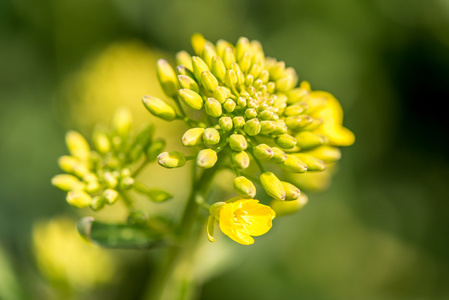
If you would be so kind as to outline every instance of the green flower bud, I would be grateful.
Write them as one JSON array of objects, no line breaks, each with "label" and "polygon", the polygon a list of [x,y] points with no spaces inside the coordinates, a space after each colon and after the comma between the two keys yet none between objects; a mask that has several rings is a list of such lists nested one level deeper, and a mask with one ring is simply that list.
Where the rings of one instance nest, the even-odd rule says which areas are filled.
[{"label": "green flower bud", "polygon": [[297,144],[301,149],[305,150],[314,148],[322,145],[328,142],[328,138],[325,136],[316,134],[306,131],[296,134]]},{"label": "green flower bud", "polygon": [[84,188],[84,184],[76,177],[72,175],[66,174],[61,174],[53,177],[51,181],[52,185],[53,185],[58,188],[65,191],[76,190],[80,190]]},{"label": "green flower bud", "polygon": [[289,75],[276,80],[276,89],[279,91],[283,92],[288,91],[295,86],[297,82],[297,78],[295,76]]},{"label": "green flower bud", "polygon": [[253,76],[255,78],[257,78],[262,70],[261,66],[257,63],[252,65],[249,71],[249,74]]},{"label": "green flower bud", "polygon": [[241,197],[246,198],[254,198],[256,194],[256,188],[252,182],[250,180],[243,176],[239,176],[234,179],[233,183],[234,189]]},{"label": "green flower bud", "polygon": [[208,98],[205,104],[205,109],[207,114],[213,117],[220,117],[222,114],[222,106],[219,101],[214,98]]},{"label": "green flower bud", "polygon": [[292,154],[297,157],[307,165],[307,171],[321,171],[325,170],[326,167],[324,162],[323,161],[312,156],[307,154],[299,153]]},{"label": "green flower bud", "polygon": [[118,184],[118,180],[116,176],[110,172],[105,172],[103,175],[103,179],[108,187],[112,188],[112,189],[116,188]]},{"label": "green flower bud", "polygon": [[250,43],[248,39],[244,37],[240,37],[236,45],[236,55],[235,55],[237,59],[241,59],[241,58],[245,52],[250,52],[251,50],[251,48]]},{"label": "green flower bud", "polygon": [[267,88],[267,92],[271,94],[272,93],[275,91],[276,87],[276,86],[274,82],[269,82],[266,84]]},{"label": "green flower bud", "polygon": [[203,100],[201,96],[197,93],[191,90],[187,89],[182,89],[178,90],[178,97],[184,104],[192,109],[196,110],[200,110],[202,108],[203,104]]},{"label": "green flower bud", "polygon": [[128,176],[121,179],[119,185],[120,189],[124,190],[128,190],[129,189],[133,186],[135,181],[134,180],[132,177]]},{"label": "green flower bud", "polygon": [[283,120],[279,120],[275,121],[275,129],[272,133],[272,135],[279,135],[284,134],[286,133],[288,129]]},{"label": "green flower bud", "polygon": [[242,151],[246,150],[248,145],[246,139],[243,135],[237,134],[232,134],[229,138],[229,145],[232,150],[237,151]]},{"label": "green flower bud", "polygon": [[214,90],[213,94],[213,97],[221,104],[222,104],[226,101],[229,94],[229,90],[227,88],[220,86],[219,86]]},{"label": "green flower bud", "polygon": [[263,161],[267,161],[271,159],[273,157],[274,153],[273,149],[269,146],[265,144],[259,144],[253,148],[253,153],[256,158]]},{"label": "green flower bud", "polygon": [[93,176],[90,178],[88,178],[84,177],[84,181],[87,183],[85,187],[85,190],[89,193],[94,193],[98,192],[101,188],[100,183],[99,185],[98,178],[93,174],[89,174]]},{"label": "green flower bud", "polygon": [[261,126],[259,120],[256,118],[255,118],[248,121],[244,124],[244,131],[250,136],[255,136],[259,134],[261,130]]},{"label": "green flower bud", "polygon": [[243,108],[247,106],[247,100],[243,97],[239,97],[237,100],[237,106],[241,107]]},{"label": "green flower bud", "polygon": [[92,198],[92,202],[90,205],[91,209],[95,211],[99,211],[100,210],[104,207],[106,203],[106,199],[100,195],[97,195]]},{"label": "green flower bud", "polygon": [[164,190],[158,189],[149,189],[147,193],[148,197],[154,202],[163,202],[173,198],[173,195],[168,192]]},{"label": "green flower bud", "polygon": [[288,100],[288,104],[292,104],[297,103],[303,100],[308,94],[309,96],[309,92],[307,89],[301,88],[295,88],[297,89],[293,89],[287,94]]},{"label": "green flower bud", "polygon": [[187,52],[185,51],[181,51],[176,54],[176,61],[177,65],[182,65],[191,70],[193,70],[192,61],[191,55]]},{"label": "green flower bud", "polygon": [[240,68],[242,72],[246,73],[249,69],[251,66],[251,57],[249,53],[247,52],[245,52],[240,58],[238,62]]},{"label": "green flower bud", "polygon": [[307,152],[306,153],[318,159],[328,163],[332,163],[338,161],[341,157],[341,152],[338,148],[329,146],[322,146]]},{"label": "green flower bud", "polygon": [[202,142],[202,137],[205,130],[206,129],[200,128],[193,128],[188,130],[184,133],[184,134],[182,138],[182,144],[187,147],[196,146],[201,144]]},{"label": "green flower bud", "polygon": [[261,185],[269,196],[279,200],[285,200],[286,194],[282,182],[271,172],[265,172],[260,175],[260,177]]},{"label": "green flower bud", "polygon": [[94,147],[99,153],[104,154],[110,151],[111,149],[111,143],[107,134],[106,131],[102,129],[97,127],[94,131],[92,139]]},{"label": "green flower bud", "polygon": [[112,189],[107,189],[103,191],[103,196],[108,204],[113,204],[118,200],[119,196],[119,194],[116,190]]},{"label": "green flower bud", "polygon": [[280,149],[276,147],[272,147],[273,152],[273,156],[271,160],[271,161],[275,163],[282,164],[287,160],[287,154],[283,151]]},{"label": "green flower bud", "polygon": [[287,154],[287,158],[282,166],[284,169],[290,172],[297,173],[303,173],[307,171],[307,165],[301,160],[297,157],[293,155]]},{"label": "green flower bud", "polygon": [[212,44],[208,43],[206,43],[202,53],[202,56],[207,65],[210,66],[212,65],[212,59],[213,57],[217,57],[217,53],[215,52],[215,48]]},{"label": "green flower bud", "polygon": [[280,135],[275,138],[275,143],[282,148],[287,149],[293,149],[297,142],[295,138],[292,136],[287,134],[283,134],[281,135]]},{"label": "green flower bud", "polygon": [[201,58],[197,56],[193,56],[192,59],[193,72],[196,79],[200,82],[201,80],[202,72],[207,71],[209,71],[209,67],[208,66]]},{"label": "green flower bud", "polygon": [[[266,109],[262,111],[261,111],[259,115],[258,115],[260,119],[265,120],[274,120],[273,115],[274,117],[274,113],[270,110]],[[262,109],[264,109],[262,105],[260,105],[258,109],[259,109],[259,112]]]},{"label": "green flower bud", "polygon": [[182,89],[188,89],[193,91],[197,93],[199,93],[199,87],[195,80],[192,78],[188,76],[184,75],[178,75],[178,80],[179,84]]},{"label": "green flower bud", "polygon": [[229,87],[233,87],[238,81],[238,78],[236,72],[232,70],[227,70],[225,75],[224,80],[225,85]]},{"label": "green flower bud", "polygon": [[83,161],[87,160],[90,156],[90,148],[85,138],[79,133],[75,131],[69,131],[66,135],[66,143],[69,151],[71,155]]},{"label": "green flower bud", "polygon": [[279,79],[283,75],[285,68],[285,62],[281,61],[277,62],[270,68],[270,78],[271,80],[275,80]]},{"label": "green flower bud", "polygon": [[173,69],[167,61],[163,59],[159,59],[157,62],[157,76],[160,84],[165,94],[169,97],[173,97],[176,93],[178,89],[178,85],[175,71]]},{"label": "green flower bud", "polygon": [[266,70],[262,70],[259,76],[259,77],[265,85],[267,83],[270,77],[270,73]]},{"label": "green flower bud", "polygon": [[171,121],[175,119],[176,117],[176,113],[174,109],[164,101],[155,97],[150,96],[146,96],[144,97],[143,98],[143,102],[145,106],[154,116],[158,117],[167,121]]},{"label": "green flower bud", "polygon": [[242,71],[238,71],[237,73],[236,71],[237,77],[237,82],[239,86],[244,85],[245,81],[245,77]]},{"label": "green flower bud", "polygon": [[155,139],[148,148],[146,152],[146,155],[149,162],[152,162],[156,160],[158,155],[162,152],[165,147],[166,143],[165,140],[161,139]]},{"label": "green flower bud", "polygon": [[68,173],[74,173],[74,172],[76,168],[80,163],[80,162],[77,158],[70,156],[61,156],[58,160],[58,164],[62,170]]},{"label": "green flower bud", "polygon": [[286,193],[286,196],[285,200],[294,200],[298,199],[301,193],[299,189],[291,183],[282,181],[283,186]]},{"label": "green flower bud", "polygon": [[67,202],[71,205],[80,208],[84,208],[89,206],[92,202],[92,197],[88,194],[85,192],[81,190],[74,190],[69,192],[68,193],[66,199]]},{"label": "green flower bud", "polygon": [[201,73],[201,80],[202,84],[206,90],[207,91],[210,93],[214,93],[213,92],[218,86],[218,82],[214,75],[209,71],[205,71]]},{"label": "green flower bud", "polygon": [[233,47],[226,47],[223,56],[223,61],[227,69],[230,69],[232,64],[235,62],[235,58],[234,51],[232,48]]},{"label": "green flower bud", "polygon": [[171,151],[173,152],[164,152],[158,155],[157,158],[158,164],[166,168],[176,168],[184,166],[186,162],[185,155],[182,153],[175,151]]},{"label": "green flower bud", "polygon": [[274,199],[270,202],[270,206],[275,212],[277,217],[288,215],[294,213],[298,211],[307,204],[308,200],[308,197],[304,194],[302,193],[299,197],[298,199],[290,201],[282,201]]},{"label": "green flower bud", "polygon": [[226,72],[226,68],[223,62],[220,57],[216,56],[212,58],[212,63],[211,70],[214,75],[221,81],[223,81]]},{"label": "green flower bud", "polygon": [[127,223],[133,225],[147,225],[148,223],[149,218],[147,213],[146,212],[141,210],[136,210],[138,211],[132,211],[129,215],[127,219]]},{"label": "green flower bud", "polygon": [[226,111],[230,113],[231,112],[233,112],[236,106],[236,104],[232,99],[228,99],[224,102],[223,107]]},{"label": "green flower bud", "polygon": [[260,134],[267,135],[272,133],[276,128],[275,122],[273,121],[262,121],[260,122],[261,126],[261,129]]},{"label": "green flower bud", "polygon": [[250,74],[248,74],[245,78],[245,85],[249,87],[248,89],[252,87],[252,88],[255,88],[253,87],[252,86],[254,81],[254,77]]},{"label": "green flower bud", "polygon": [[233,126],[233,122],[231,118],[229,117],[221,117],[218,122],[220,127],[223,131],[228,131],[232,130]]},{"label": "green flower bud", "polygon": [[302,106],[296,105],[292,105],[285,108],[284,115],[288,117],[294,116],[298,116],[303,113],[304,109]]},{"label": "green flower bud", "polygon": [[190,78],[195,79],[195,77],[192,71],[191,70],[193,69],[189,69],[184,66],[185,65],[181,65],[176,67],[176,73],[179,75],[184,75],[190,77]]},{"label": "green flower bud", "polygon": [[221,39],[217,41],[216,45],[216,49],[219,56],[223,57],[226,47],[227,49],[228,47],[233,48],[233,45],[230,43],[224,40]]},{"label": "green flower bud", "polygon": [[309,131],[313,131],[322,125],[323,121],[322,119],[314,118],[311,123],[310,123],[304,127],[299,130]]},{"label": "green flower bud", "polygon": [[257,111],[253,108],[249,108],[245,110],[245,116],[247,119],[251,119],[257,117]]},{"label": "green flower bud", "polygon": [[286,125],[292,130],[298,130],[303,128],[307,126],[312,123],[313,119],[309,116],[305,115],[300,115],[302,116],[295,116],[287,117],[285,121]]},{"label": "green flower bud", "polygon": [[250,163],[250,158],[246,152],[245,151],[242,151],[238,152],[233,152],[231,157],[233,162],[237,168],[241,169],[245,169],[249,167]]},{"label": "green flower bud", "polygon": [[220,135],[218,131],[214,128],[208,128],[206,129],[205,129],[202,136],[203,140],[206,144],[213,145],[217,144],[220,140]]},{"label": "green flower bud", "polygon": [[238,129],[242,128],[243,127],[245,123],[245,119],[244,118],[240,116],[237,116],[233,118],[233,123],[235,128]]},{"label": "green flower bud", "polygon": [[211,168],[214,166],[218,159],[217,154],[214,150],[210,149],[203,149],[198,153],[197,160],[197,165],[202,168]]}]

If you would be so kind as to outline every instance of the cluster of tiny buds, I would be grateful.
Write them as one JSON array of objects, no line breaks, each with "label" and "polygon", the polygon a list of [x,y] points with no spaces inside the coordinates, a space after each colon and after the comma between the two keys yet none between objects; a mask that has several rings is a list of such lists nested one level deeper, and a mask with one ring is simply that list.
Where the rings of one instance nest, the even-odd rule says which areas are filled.
[{"label": "cluster of tiny buds", "polygon": [[[186,131],[182,137],[182,145],[198,149],[194,156],[187,156],[179,152],[164,152],[158,156],[158,164],[168,168],[182,167],[189,159],[196,159],[196,164],[202,168],[212,168],[217,163],[222,152],[229,157],[236,174],[234,189],[240,196],[251,198],[255,196],[254,184],[245,177],[240,176],[240,171],[248,168],[253,159],[261,170],[260,183],[268,195],[275,199],[284,200],[298,199],[300,194],[298,189],[291,184],[282,182],[272,173],[265,171],[264,163],[268,162],[280,165],[288,172],[299,173],[325,170],[325,162],[332,162],[340,159],[340,151],[331,144],[328,136],[318,130],[326,120],[319,117],[318,112],[328,104],[325,95],[311,91],[310,86],[307,82],[303,82],[297,88],[298,80],[295,70],[286,67],[284,62],[265,57],[261,44],[257,41],[250,41],[245,37],[240,38],[235,46],[223,40],[219,40],[215,45],[207,41],[201,35],[195,34],[191,40],[196,57],[182,51],[176,55],[177,67],[173,69],[166,60],[160,59],[157,64],[158,79],[165,94],[173,99],[177,109],[160,99],[150,96],[145,96],[143,101],[147,109],[154,115],[168,121],[179,119],[185,121],[191,128]],[[185,107],[198,111],[204,111],[203,115],[193,114],[193,118],[183,111]]]},{"label": "cluster of tiny buds", "polygon": [[101,209],[106,205],[112,205],[121,197],[127,204],[132,204],[127,200],[126,193],[132,189],[148,196],[151,200],[159,202],[171,198],[170,193],[157,189],[150,189],[140,182],[136,182],[135,177],[143,165],[156,160],[157,155],[164,149],[165,141],[158,139],[153,140],[153,125],[148,125],[142,128],[136,136],[130,135],[132,120],[129,110],[121,109],[115,114],[110,131],[103,127],[97,127],[94,131],[92,138],[93,150],[82,135],[75,131],[69,131],[66,135],[66,142],[70,155],[61,156],[58,161],[59,166],[67,174],[60,174],[52,177],[52,184],[61,189],[68,192],[66,199],[69,204],[80,208],[89,207],[96,211]]}]

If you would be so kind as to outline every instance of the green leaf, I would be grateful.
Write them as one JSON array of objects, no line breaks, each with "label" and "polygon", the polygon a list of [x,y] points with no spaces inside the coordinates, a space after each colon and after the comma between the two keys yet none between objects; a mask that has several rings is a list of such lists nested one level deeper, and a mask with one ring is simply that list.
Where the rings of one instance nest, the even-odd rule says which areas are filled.
[{"label": "green leaf", "polygon": [[111,224],[98,222],[92,217],[86,217],[79,220],[77,224],[77,228],[81,236],[94,243],[107,248],[136,248],[140,249],[147,248],[151,248],[163,245],[164,241],[163,235],[151,228],[137,224]]}]

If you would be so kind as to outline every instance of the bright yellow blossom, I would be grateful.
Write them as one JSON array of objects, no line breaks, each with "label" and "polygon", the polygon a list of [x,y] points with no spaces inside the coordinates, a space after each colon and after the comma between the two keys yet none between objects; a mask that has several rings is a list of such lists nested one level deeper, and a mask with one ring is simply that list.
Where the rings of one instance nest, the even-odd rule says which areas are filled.
[{"label": "bright yellow blossom", "polygon": [[259,236],[264,234],[269,231],[272,226],[272,221],[275,217],[275,212],[268,206],[260,204],[258,200],[239,198],[235,198],[227,202],[217,203],[211,207],[211,217],[209,218],[208,235],[210,240],[213,241],[213,227],[214,219],[219,222],[219,226],[222,232],[233,240],[244,245],[249,245],[254,243],[254,240],[252,236]]}]

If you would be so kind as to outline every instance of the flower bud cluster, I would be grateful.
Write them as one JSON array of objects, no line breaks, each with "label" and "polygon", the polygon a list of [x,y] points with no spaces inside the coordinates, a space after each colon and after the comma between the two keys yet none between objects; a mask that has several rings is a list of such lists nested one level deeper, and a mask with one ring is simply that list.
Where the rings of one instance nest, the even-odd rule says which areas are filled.
[{"label": "flower bud cluster", "polygon": [[[172,197],[165,192],[153,190],[134,180],[136,165],[154,161],[159,153],[163,150],[165,143],[161,140],[153,140],[153,125],[144,126],[135,136],[131,134],[132,117],[128,110],[122,109],[116,112],[110,129],[99,127],[94,130],[92,137],[92,148],[84,137],[76,131],[69,131],[66,135],[66,142],[70,155],[61,156],[58,161],[60,168],[67,173],[57,175],[52,178],[52,184],[62,190],[67,191],[66,201],[70,204],[78,208],[90,207],[94,210],[100,210],[106,205],[114,204],[126,191],[133,189],[141,193],[146,193],[153,201],[162,201]],[[166,193],[162,196],[161,200],[161,193]]]},{"label": "flower bud cluster", "polygon": [[[354,142],[354,135],[347,129],[343,127],[343,113],[339,102],[329,93],[321,91],[312,91],[308,82],[303,81],[298,85],[298,77],[294,69],[275,59],[266,57],[259,42],[249,40],[243,37],[238,40],[235,46],[223,40],[213,44],[197,33],[192,38],[193,56],[182,50],[176,55],[177,67],[173,68],[164,60],[160,60],[157,65],[157,72],[161,87],[167,96],[174,99],[177,109],[162,100],[147,95],[144,99],[144,104],[153,115],[168,121],[179,119],[184,120],[190,127],[182,137],[182,145],[195,149],[194,157],[198,167],[206,169],[214,167],[220,159],[235,171],[234,190],[243,199],[255,198],[257,192],[253,176],[244,176],[243,172],[254,162],[260,170],[259,180],[255,180],[273,200],[270,205],[280,215],[299,210],[308,200],[293,183],[279,180],[278,175],[264,169],[269,167],[274,170],[279,169],[270,165],[279,166],[287,172],[299,174],[307,172],[323,171],[327,164],[337,162],[341,155],[337,146],[348,146]],[[181,152],[163,152],[158,157],[158,164],[168,168],[182,167],[186,162],[186,157]],[[203,113],[184,114],[184,108]]]},{"label": "flower bud cluster", "polygon": [[[164,101],[148,96],[144,98],[144,104],[152,114],[168,121],[176,119],[184,120],[191,128],[186,131],[182,137],[182,144],[186,147],[194,147],[197,166],[203,168],[213,168],[220,157],[235,171],[234,190],[241,198],[255,198],[256,188],[253,182],[242,174],[253,162],[260,168],[259,184],[274,201],[296,201],[295,205],[288,204],[287,208],[299,209],[307,202],[299,189],[289,182],[281,181],[275,173],[264,170],[270,165],[279,166],[287,172],[298,174],[313,171],[323,171],[328,163],[333,163],[341,157],[337,146],[346,146],[354,143],[354,135],[342,125],[343,117],[341,106],[330,93],[319,91],[312,91],[308,82],[303,81],[298,85],[298,77],[294,69],[275,59],[266,57],[260,43],[243,37],[238,40],[235,46],[221,39],[215,44],[205,40],[199,33],[192,36],[193,56],[184,51],[179,52],[176,57],[177,67],[173,68],[164,60],[159,60],[157,70],[160,84],[166,95],[173,98],[178,107],[178,111]],[[170,168],[183,166],[186,161],[185,156],[178,152],[168,152],[158,155],[158,161],[162,166]],[[194,112],[195,119],[184,113],[183,106],[195,111],[201,111],[202,115]],[[277,202],[273,202],[273,209],[285,214],[286,210]]]}]

